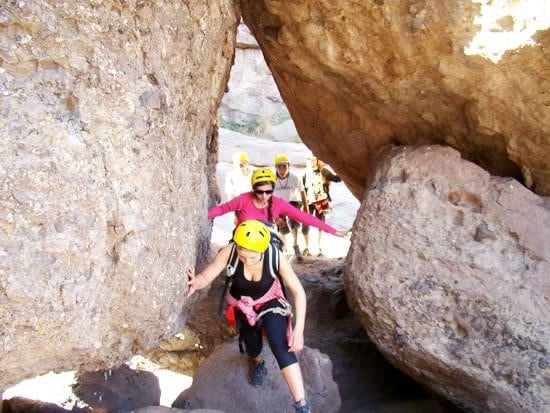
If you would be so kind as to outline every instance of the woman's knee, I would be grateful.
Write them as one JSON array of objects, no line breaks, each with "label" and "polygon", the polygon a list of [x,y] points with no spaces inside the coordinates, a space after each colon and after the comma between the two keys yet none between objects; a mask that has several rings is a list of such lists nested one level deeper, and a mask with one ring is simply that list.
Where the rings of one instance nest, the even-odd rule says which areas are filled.
[{"label": "woman's knee", "polygon": [[283,354],[279,354],[279,355],[274,354],[277,362],[280,369],[281,370],[293,364],[298,363],[298,360],[295,354],[287,351]]},{"label": "woman's knee", "polygon": [[289,345],[286,335],[287,329],[288,318],[277,314],[267,314],[263,320],[263,324],[271,350],[277,361],[280,368],[284,368],[298,361],[295,354],[288,351]]}]

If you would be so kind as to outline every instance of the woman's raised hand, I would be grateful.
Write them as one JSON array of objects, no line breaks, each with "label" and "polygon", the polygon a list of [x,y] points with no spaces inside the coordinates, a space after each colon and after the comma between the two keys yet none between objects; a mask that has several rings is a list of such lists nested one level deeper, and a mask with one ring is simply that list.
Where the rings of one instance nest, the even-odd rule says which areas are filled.
[{"label": "woman's raised hand", "polygon": [[341,237],[345,237],[350,233],[351,233],[352,228],[350,228],[346,230],[337,230],[335,234],[336,236]]}]

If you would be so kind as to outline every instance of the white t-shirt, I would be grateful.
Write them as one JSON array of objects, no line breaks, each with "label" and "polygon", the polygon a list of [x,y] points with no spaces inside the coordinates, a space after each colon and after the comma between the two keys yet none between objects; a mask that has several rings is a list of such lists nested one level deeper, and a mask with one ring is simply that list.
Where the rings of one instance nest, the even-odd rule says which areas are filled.
[{"label": "white t-shirt", "polygon": [[279,197],[288,202],[295,201],[300,202],[302,201],[301,194],[303,190],[303,185],[301,179],[297,176],[291,172],[289,172],[286,178],[282,179],[278,176],[276,178],[276,182],[274,190],[274,194]]},{"label": "white t-shirt", "polygon": [[248,174],[243,175],[239,167],[229,172],[226,177],[224,192],[228,201],[244,192],[250,192],[252,188],[251,184],[252,170],[249,170]]}]

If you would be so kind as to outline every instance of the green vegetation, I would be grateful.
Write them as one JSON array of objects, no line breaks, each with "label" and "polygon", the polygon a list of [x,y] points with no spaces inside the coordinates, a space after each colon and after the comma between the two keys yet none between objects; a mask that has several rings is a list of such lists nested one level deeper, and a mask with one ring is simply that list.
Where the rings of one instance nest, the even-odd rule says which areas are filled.
[{"label": "green vegetation", "polygon": [[257,130],[258,130],[260,125],[257,121],[253,121],[248,123],[238,123],[227,120],[220,117],[219,124],[220,127],[226,129],[245,134],[251,135],[255,135]]},{"label": "green vegetation", "polygon": [[248,122],[236,122],[222,117],[221,113],[219,116],[219,126],[222,128],[234,131],[239,133],[261,137],[266,128],[272,125],[277,125],[287,121],[292,118],[291,117],[288,111],[282,111],[266,116],[264,115],[258,116],[254,119]]}]

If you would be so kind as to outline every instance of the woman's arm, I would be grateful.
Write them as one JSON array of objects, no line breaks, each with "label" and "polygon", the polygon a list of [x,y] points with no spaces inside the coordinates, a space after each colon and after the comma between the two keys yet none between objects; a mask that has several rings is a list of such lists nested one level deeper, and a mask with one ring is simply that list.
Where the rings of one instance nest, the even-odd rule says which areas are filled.
[{"label": "woman's arm", "polygon": [[294,300],[295,312],[294,316],[295,324],[292,337],[289,343],[289,351],[293,352],[300,351],[304,345],[304,332],[306,312],[306,294],[296,274],[287,259],[283,254],[280,254],[280,260],[279,271],[285,285],[292,295]]},{"label": "woman's arm", "polygon": [[340,233],[341,232],[312,215],[306,212],[300,210],[283,200],[279,198],[275,201],[274,197],[274,202],[277,202],[278,210],[278,214],[284,216],[288,216],[296,221],[300,222],[309,226],[313,226],[323,231],[334,235],[341,236]]},{"label": "woman's arm", "polygon": [[229,212],[239,210],[240,208],[240,204],[241,194],[227,202],[221,204],[217,206],[213,207],[208,210],[208,219],[212,219],[225,214]]},{"label": "woman's arm", "polygon": [[226,267],[230,255],[232,244],[229,244],[220,250],[212,262],[207,265],[199,274],[195,274],[195,270],[194,266],[189,266],[187,270],[189,290],[186,296],[189,297],[197,290],[203,289],[211,283]]}]

